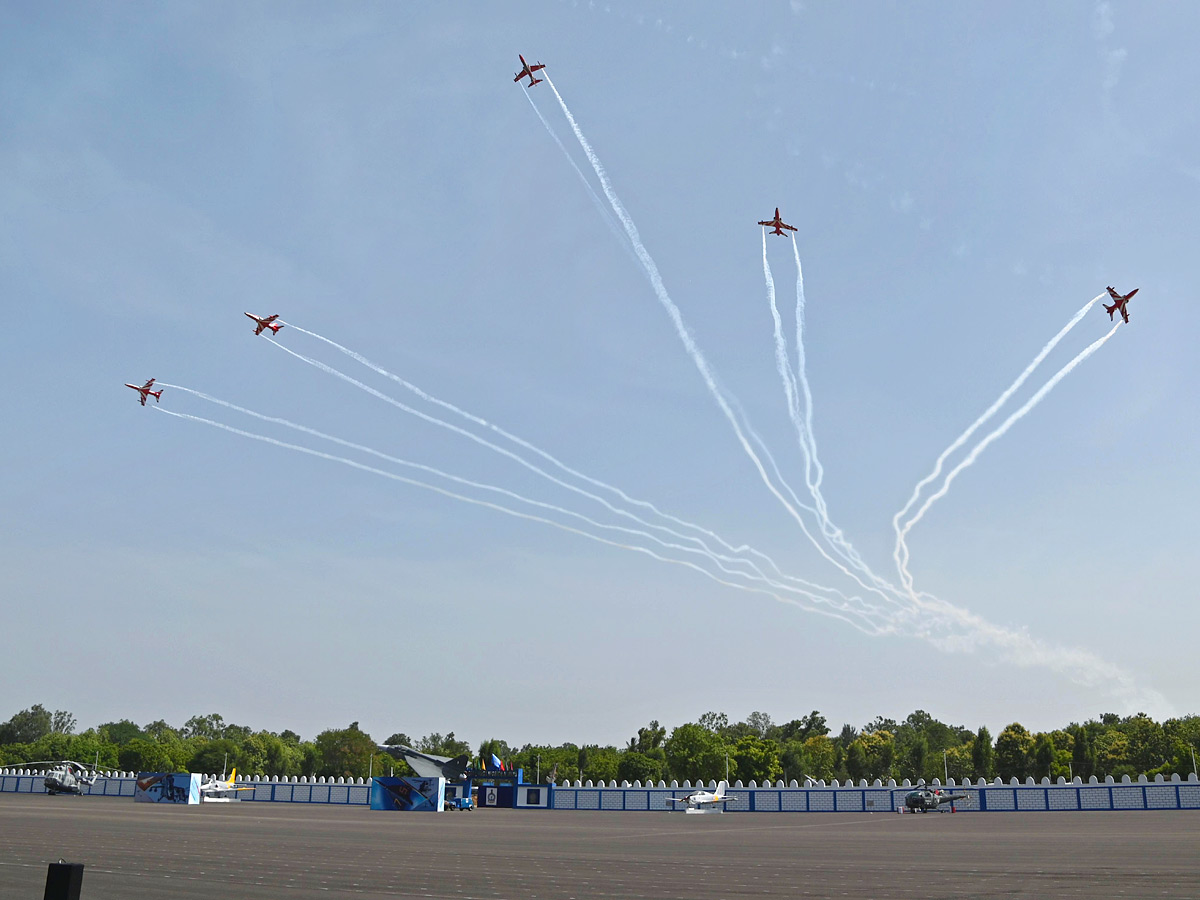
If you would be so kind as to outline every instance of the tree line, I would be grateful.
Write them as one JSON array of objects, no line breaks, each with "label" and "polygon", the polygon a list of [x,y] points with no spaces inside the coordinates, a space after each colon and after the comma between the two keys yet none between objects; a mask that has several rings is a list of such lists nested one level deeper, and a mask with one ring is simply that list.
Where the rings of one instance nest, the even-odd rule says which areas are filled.
[{"label": "tree line", "polygon": [[[780,725],[764,712],[756,712],[733,724],[725,713],[710,712],[670,730],[653,720],[621,747],[592,744],[514,745],[494,737],[473,748],[450,732],[413,739],[397,731],[381,743],[407,745],[426,753],[450,757],[464,754],[490,762],[493,754],[511,768],[525,768],[526,780],[660,781],[734,780],[765,782],[817,779],[912,779],[1042,778],[1171,774],[1195,772],[1195,752],[1200,746],[1200,715],[1157,722],[1144,713],[1123,717],[1111,713],[1046,732],[1033,733],[1014,721],[993,738],[986,725],[975,730],[942,722],[920,709],[900,721],[880,717],[859,729],[847,723],[834,735],[822,714],[817,711]],[[378,751],[378,743],[355,722],[345,728],[325,730],[309,741],[289,729],[278,733],[225,722],[220,714],[194,716],[177,728],[160,720],[140,726],[129,720],[105,723],[77,734],[74,715],[34,704],[0,725],[0,766],[16,766],[36,760],[69,759],[127,771],[184,771],[214,773],[237,768],[243,775],[354,777],[385,774],[413,775],[407,764]]]}]

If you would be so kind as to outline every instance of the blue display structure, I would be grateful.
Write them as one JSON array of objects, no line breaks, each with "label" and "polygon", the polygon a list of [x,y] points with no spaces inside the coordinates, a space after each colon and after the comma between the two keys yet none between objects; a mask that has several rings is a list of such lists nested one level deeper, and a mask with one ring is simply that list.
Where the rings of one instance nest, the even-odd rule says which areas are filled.
[{"label": "blue display structure", "polygon": [[370,795],[370,808],[378,810],[419,811],[442,812],[444,807],[446,778],[398,777],[377,777],[372,780]]},{"label": "blue display structure", "polygon": [[201,775],[190,773],[171,773],[143,772],[138,775],[135,785],[134,798],[135,802],[145,802],[191,804],[199,804]]}]

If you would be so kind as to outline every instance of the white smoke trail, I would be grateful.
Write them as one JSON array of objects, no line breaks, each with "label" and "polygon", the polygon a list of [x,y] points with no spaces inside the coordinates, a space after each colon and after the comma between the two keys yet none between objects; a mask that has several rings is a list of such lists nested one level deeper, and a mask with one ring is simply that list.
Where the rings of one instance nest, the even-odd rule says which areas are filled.
[{"label": "white smoke trail", "polygon": [[[183,386],[163,383],[163,386],[182,391],[207,401],[266,422],[283,426],[384,460],[393,464],[427,473],[467,487],[497,493],[509,499],[581,521],[594,528],[620,532],[652,541],[665,549],[704,556],[726,575],[763,583],[778,590],[799,593],[815,603],[826,603],[848,614],[864,615],[862,607],[854,608],[854,601],[849,602],[843,597],[841,603],[769,578],[761,574],[751,574],[728,568],[722,563],[729,560],[704,548],[690,547],[665,541],[650,533],[617,525],[602,523],[580,513],[557,505],[531,499],[510,490],[456,476],[436,468],[396,457],[364,445],[342,439],[280,417],[270,416]],[[873,614],[873,608],[867,606],[867,614]]]},{"label": "white smoke trail", "polygon": [[620,228],[613,219],[608,209],[600,198],[551,125],[535,104],[529,92],[529,88],[523,86],[526,98],[549,134],[553,139],[579,177],[601,217],[620,245],[636,264],[638,259],[633,254]]},{"label": "white smoke trail", "polygon": [[[830,547],[871,584],[856,579],[864,588],[878,592],[892,603],[896,602],[887,592],[895,593],[894,588],[884,579],[875,574],[839,528],[832,521],[820,487],[823,471],[818,458],[815,437],[812,427],[812,397],[806,374],[803,335],[804,296],[801,265],[794,235],[792,239],[798,273],[797,288],[797,369],[794,375],[789,365],[787,344],[777,303],[775,285],[767,254],[767,230],[762,228],[763,271],[774,329],[776,363],[783,387],[789,416],[795,429],[805,464],[805,482],[814,505],[810,507],[796,499],[797,505],[813,514]],[[805,396],[805,409],[802,414],[799,402],[800,385]],[[818,475],[813,477],[814,468]]]},{"label": "white smoke trail", "polygon": [[[803,272],[796,237],[793,233],[791,237],[797,271],[796,293],[797,297],[796,312],[797,375],[805,400],[805,432],[809,437],[811,453],[806,457],[806,482],[810,483],[813,489],[819,489],[823,478],[823,469],[816,452],[813,422],[813,400],[806,372],[806,358],[804,338],[804,327],[806,303],[803,278]],[[810,463],[817,472],[815,478],[810,479],[807,467]]]},{"label": "white smoke trail", "polygon": [[[844,566],[825,552],[808,531],[798,513],[783,497],[768,477],[761,462],[750,447],[711,371],[682,322],[681,315],[667,294],[657,269],[641,242],[635,226],[612,189],[604,169],[552,81],[547,77],[546,82],[552,90],[599,179],[610,204],[620,219],[661,303],[670,316],[681,339],[721,409],[766,486],[784,506],[824,557],[845,574],[859,582],[863,587],[884,595],[883,589],[865,584]],[[925,613],[943,609],[949,619],[967,626],[967,633],[958,639],[963,646],[984,641],[1002,649],[1007,658],[1023,665],[1036,664],[1067,675],[1078,684],[1108,681],[1123,685],[1132,685],[1132,680],[1127,674],[1089,654],[1082,652],[1059,654],[1056,648],[1048,648],[1025,635],[993,625],[950,604],[929,597],[925,604],[915,607]],[[933,640],[928,634],[917,634],[928,640]]]},{"label": "white smoke trail", "polygon": [[[1119,321],[1107,334],[1093,342],[1051,377],[1029,400],[975,446],[964,460],[948,473],[939,490],[927,498],[916,514],[906,521],[899,533],[899,538],[901,542],[914,525],[918,523],[933,504],[946,494],[957,475],[972,464],[987,447],[1005,433],[1031,410],[1068,374],[1109,340],[1120,326]],[[901,568],[903,578],[911,593],[912,578],[904,564]],[[906,565],[908,557],[907,546],[905,543],[903,557]]]},{"label": "white smoke trail", "polygon": [[[455,433],[511,459],[523,467],[556,485],[598,503],[614,514],[634,521],[648,528],[656,528],[683,540],[692,540],[707,554],[728,563],[746,566],[767,582],[771,580],[752,560],[715,553],[701,539],[681,534],[663,526],[647,522],[633,513],[615,506],[606,499],[560,479],[517,454],[469,431],[446,421],[419,411],[379,391],[324,363],[293,351],[272,338],[264,335],[265,339],[290,355],[346,382],[414,416]],[[779,576],[800,589],[829,592],[845,601],[855,602],[858,598],[847,598],[842,592],[786,575]]]},{"label": "white smoke trail", "polygon": [[[796,381],[789,365],[787,343],[783,330],[782,320],[777,306],[775,285],[767,254],[767,231],[765,226],[762,230],[762,262],[770,310],[773,319],[777,371],[780,377],[785,396],[785,400],[789,416],[796,431],[799,443],[807,464],[808,456],[808,438],[806,434],[799,407]],[[810,493],[812,485],[809,481]]]},{"label": "white smoke trail", "polygon": [[831,556],[821,543],[814,538],[796,507],[781,492],[769,475],[762,461],[751,445],[724,393],[717,384],[715,375],[684,323],[679,309],[670,298],[656,265],[641,241],[637,228],[614,190],[603,166],[551,79],[547,75],[545,82],[550,87],[599,180],[610,205],[620,220],[656,295],[675,327],[677,334],[721,411],[731,426],[737,439],[758,473],[761,481],[792,517],[815,548],[827,561],[868,590],[879,590],[863,582],[840,561]]},{"label": "white smoke trail", "polygon": [[[204,424],[247,438],[341,464],[411,486],[421,488],[452,499],[500,512],[518,519],[544,524],[598,543],[646,555],[659,561],[685,567],[697,572],[722,585],[747,592],[765,594],[780,602],[841,621],[868,635],[880,634],[879,628],[854,620],[850,615],[862,616],[854,611],[844,614],[841,610],[811,606],[793,597],[782,596],[769,589],[728,581],[690,561],[666,557],[645,546],[622,543],[542,516],[523,512],[489,501],[471,497],[415,479],[367,465],[354,460],[240,429],[211,419],[173,411],[156,405],[155,410],[171,416]],[[189,389],[173,386],[197,394]]]},{"label": "white smoke trail", "polygon": [[[651,502],[634,498],[617,487],[594,478],[565,464],[549,453],[497,425],[430,394],[399,376],[392,373],[360,354],[324,336],[287,322],[292,329],[326,343],[380,375],[390,379],[428,403],[438,406],[496,434],[543,459],[558,469],[593,486],[613,493],[626,503],[649,511],[663,519],[712,539],[732,555],[747,554],[761,560],[779,577],[808,588],[837,595],[846,600],[846,596],[836,589],[787,575],[780,568],[771,557],[746,544],[735,546],[711,530],[664,512]],[[707,548],[702,539],[638,518],[647,527],[657,528],[681,540],[690,540]]]},{"label": "white smoke trail", "polygon": [[1019,389],[1063,338],[1074,328],[1096,302],[1103,297],[1103,293],[1083,305],[1063,328],[1043,347],[1027,367],[987,410],[948,446],[938,458],[932,471],[915,486],[909,500],[893,518],[893,527],[896,533],[896,542],[893,556],[907,589],[911,591],[911,578],[907,574],[908,551],[903,538],[911,526],[911,522],[901,531],[900,519],[904,517],[917,501],[921,491],[941,474],[943,465],[948,456],[963,445],[981,426],[991,419],[1011,396]]}]

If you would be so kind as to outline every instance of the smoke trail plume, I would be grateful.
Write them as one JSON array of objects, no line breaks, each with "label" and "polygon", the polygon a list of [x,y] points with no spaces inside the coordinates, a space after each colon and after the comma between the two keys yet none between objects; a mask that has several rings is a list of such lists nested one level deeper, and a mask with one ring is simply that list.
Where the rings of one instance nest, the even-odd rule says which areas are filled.
[{"label": "smoke trail plume", "polygon": [[1103,293],[1083,305],[1068,322],[1039,352],[1031,362],[1014,381],[978,419],[974,422],[947,447],[938,458],[932,471],[915,486],[907,503],[893,518],[893,527],[896,533],[896,542],[893,556],[907,589],[912,590],[911,578],[907,573],[908,550],[904,542],[904,536],[914,523],[910,522],[901,530],[900,521],[917,501],[921,491],[941,474],[943,465],[948,456],[963,445],[984,424],[991,419],[1012,395],[1019,389],[1063,338],[1074,328],[1095,303],[1103,297]]},{"label": "smoke trail plume", "polygon": [[[632,497],[617,487],[589,476],[565,464],[549,453],[499,426],[428,393],[399,376],[392,373],[360,354],[326,337],[291,323],[286,323],[292,329],[326,343],[380,375],[388,378],[425,401],[455,414],[480,427],[484,428],[541,458],[563,472],[593,486],[611,493],[630,505],[647,510],[664,520],[696,532],[713,540],[733,556],[746,554],[762,561],[779,577],[798,585],[821,592],[835,594],[845,599],[845,595],[836,589],[785,574],[771,557],[746,544],[735,546],[710,530],[662,511],[653,503]],[[648,527],[657,528],[681,540],[690,540],[707,549],[703,540],[693,535],[681,533],[668,527],[638,519]]]},{"label": "smoke trail plume", "polygon": [[[811,533],[795,505],[786,498],[769,475],[762,460],[752,447],[727,398],[717,383],[715,374],[695,342],[683,321],[681,313],[667,292],[658,269],[641,240],[637,228],[614,190],[603,166],[551,79],[547,76],[545,81],[552,91],[599,180],[610,205],[620,220],[657,297],[675,327],[677,334],[705,383],[710,393],[732,428],[736,438],[758,473],[761,481],[795,521],[812,544],[825,559],[865,589],[878,592],[878,588],[864,582],[839,560],[835,559]],[[784,488],[794,495],[790,488]]]},{"label": "smoke trail plume", "polygon": [[[1037,391],[1028,401],[974,447],[966,458],[948,473],[940,489],[926,500],[915,515],[907,521],[901,531],[901,539],[918,522],[935,502],[945,495],[953,481],[961,471],[973,464],[986,447],[1005,434],[1011,427],[1031,410],[1069,373],[1097,350],[1113,336],[1122,323],[1117,323],[1107,334],[1093,342],[1062,368]],[[911,584],[911,577],[907,575],[907,582]]]},{"label": "smoke trail plume", "polygon": [[[841,621],[868,635],[881,633],[858,611],[824,607],[807,603],[793,596],[783,596],[768,588],[729,581],[690,561],[668,557],[644,546],[624,543],[538,515],[519,511],[503,505],[465,495],[419,480],[364,464],[354,460],[240,429],[211,419],[173,411],[162,407],[151,407],[158,411],[177,418],[198,422],[239,436],[337,463],[470,504],[500,512],[518,519],[540,523],[606,545],[642,554],[663,562],[681,566],[699,573],[724,586],[747,592],[767,595],[780,602]],[[205,397],[198,392],[176,385],[172,387]],[[269,421],[285,422],[262,416]],[[235,408],[232,404],[217,402]]]}]

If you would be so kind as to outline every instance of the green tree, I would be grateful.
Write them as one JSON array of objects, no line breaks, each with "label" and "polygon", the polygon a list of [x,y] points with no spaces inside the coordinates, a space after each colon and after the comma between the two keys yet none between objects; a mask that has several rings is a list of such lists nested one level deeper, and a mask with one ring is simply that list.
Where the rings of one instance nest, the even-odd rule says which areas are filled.
[{"label": "green tree", "polygon": [[208,774],[215,774],[235,768],[240,766],[240,746],[235,742],[226,738],[202,742],[187,764],[187,771]]},{"label": "green tree", "polygon": [[315,741],[303,741],[296,748],[300,758],[300,775],[307,776],[318,775],[323,764],[321,749]]},{"label": "green tree", "polygon": [[973,760],[972,756],[973,746],[969,744],[960,744],[945,751],[945,764],[948,771],[948,777],[961,784],[971,779],[973,768]]},{"label": "green tree", "polygon": [[46,760],[70,758],[73,741],[69,735],[50,732],[28,746],[33,759]]},{"label": "green tree", "polygon": [[725,760],[724,742],[717,732],[701,724],[689,723],[676,727],[664,745],[669,770],[673,778],[681,780],[715,780],[723,777]]},{"label": "green tree", "polygon": [[971,753],[972,771],[972,777],[976,779],[982,778],[990,780],[993,775],[994,767],[993,744],[989,729],[984,725],[979,728],[974,740]]},{"label": "green tree", "polygon": [[[579,749],[576,745],[567,743],[557,747],[542,745],[526,744],[512,756],[513,763],[524,770],[528,780],[536,780],[540,783],[548,783],[552,774],[556,783],[577,778]],[[618,778],[626,778],[618,771]],[[660,759],[659,766],[663,764]]]},{"label": "green tree", "polygon": [[628,750],[643,754],[647,754],[657,750],[661,750],[665,742],[667,731],[657,720],[652,720],[647,727],[639,728],[635,738],[631,739],[628,745]]},{"label": "green tree", "polygon": [[462,755],[470,756],[472,751],[470,746],[467,742],[456,739],[454,732],[450,731],[444,736],[438,733],[433,733],[422,738],[417,742],[416,749],[423,753],[444,756],[452,758]]},{"label": "green tree", "polygon": [[910,740],[905,763],[908,772],[913,773],[908,776],[915,782],[921,778],[925,777],[925,770],[929,754],[929,746],[923,734],[918,734]]},{"label": "green tree", "polygon": [[834,776],[836,764],[835,747],[834,741],[826,735],[813,735],[804,741],[804,752],[807,769],[803,774],[808,777],[821,780],[830,781]]},{"label": "green tree", "polygon": [[1056,760],[1056,749],[1050,734],[1042,733],[1036,736],[1032,752],[1033,774],[1035,778],[1051,777],[1053,766]]},{"label": "green tree", "polygon": [[265,732],[250,734],[238,742],[238,767],[244,776],[267,774],[267,759],[268,741],[277,739]]},{"label": "green tree", "polygon": [[148,724],[141,729],[142,733],[148,738],[159,742],[163,742],[167,740],[180,740],[182,736],[178,730],[173,728],[163,720],[157,720]]},{"label": "green tree", "polygon": [[215,713],[205,716],[193,716],[185,723],[181,731],[183,737],[197,737],[209,740],[215,740],[225,737],[225,724],[223,718],[220,714]]},{"label": "green tree", "polygon": [[857,782],[867,776],[867,756],[861,740],[856,739],[850,743],[846,750],[845,766],[850,778]]},{"label": "green tree", "polygon": [[620,754],[617,770],[617,778],[631,783],[638,781],[644,783],[656,781],[662,778],[663,762],[635,750],[629,750]]},{"label": "green tree", "polygon": [[360,730],[356,721],[344,729],[333,729],[327,730],[318,735],[315,742],[320,755],[320,765],[316,773],[318,776],[333,777],[367,777],[377,745],[368,735]]},{"label": "green tree", "polygon": [[167,750],[156,742],[139,737],[134,737],[120,748],[118,755],[119,766],[122,770],[136,772],[175,772],[174,762]]},{"label": "green tree", "polygon": [[[108,768],[118,768],[118,746],[101,739],[93,728],[80,734],[65,736],[67,746],[63,756],[80,762],[91,763]],[[35,758],[62,758],[57,756],[39,756]],[[65,738],[59,734],[58,739]],[[51,734],[50,738],[57,737]]]},{"label": "green tree", "polygon": [[722,735],[729,727],[729,720],[727,715],[722,712],[719,713],[710,711],[701,716],[698,725],[714,734]]},{"label": "green tree", "polygon": [[1018,723],[1012,723],[1003,730],[997,739],[995,749],[995,767],[998,775],[1006,781],[1014,777],[1021,779],[1025,778],[1028,772],[1034,743],[1034,739],[1026,729]]},{"label": "green tree", "polygon": [[745,723],[755,736],[761,739],[766,737],[774,727],[771,716],[764,712],[758,711],[754,711],[747,716]]},{"label": "green tree", "polygon": [[1095,755],[1091,739],[1086,729],[1081,726],[1074,726],[1071,759],[1071,773],[1085,781],[1095,773]]},{"label": "green tree", "polygon": [[760,784],[777,781],[783,773],[780,757],[780,749],[777,742],[752,735],[747,735],[740,738],[729,750],[730,772],[730,779],[741,779],[745,784],[752,780]]},{"label": "green tree", "polygon": [[891,776],[895,754],[895,747],[893,734],[886,729],[874,730],[865,729],[858,739],[862,747],[866,757],[865,779],[872,780],[877,778],[886,779]]},{"label": "green tree", "polygon": [[585,764],[581,764],[581,779],[588,780],[610,782],[618,778],[619,754],[615,747],[609,746],[588,745],[580,749],[580,758],[586,760]]},{"label": "green tree", "polygon": [[1128,739],[1128,754],[1127,763],[1138,773],[1146,773],[1163,765],[1167,760],[1170,745],[1163,728],[1143,712],[1126,719],[1117,727]]},{"label": "green tree", "polygon": [[776,739],[782,741],[795,740],[802,743],[811,737],[827,735],[829,731],[825,717],[815,710],[800,719],[791,721],[779,727]]},{"label": "green tree", "polygon": [[40,704],[34,705],[13,715],[9,721],[0,726],[0,744],[34,743],[52,732],[52,714]]},{"label": "green tree", "polygon": [[1129,763],[1129,741],[1125,734],[1115,728],[1110,728],[1099,735],[1094,742],[1096,774],[1100,776],[1110,775],[1117,777],[1127,774],[1135,774],[1133,767]]},{"label": "green tree", "polygon": [[780,763],[783,769],[783,778],[788,784],[792,779],[799,780],[806,774],[809,767],[803,743],[795,739],[788,739],[780,742]]},{"label": "green tree", "polygon": [[1195,771],[1194,756],[1200,745],[1200,716],[1187,716],[1182,718],[1168,719],[1163,724],[1163,732],[1168,744],[1170,759],[1165,768],[1170,773],[1184,774]]},{"label": "green tree", "polygon": [[133,722],[127,719],[123,719],[119,721],[102,724],[96,729],[102,738],[119,746],[123,746],[133,739],[144,736],[140,728]]}]

